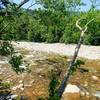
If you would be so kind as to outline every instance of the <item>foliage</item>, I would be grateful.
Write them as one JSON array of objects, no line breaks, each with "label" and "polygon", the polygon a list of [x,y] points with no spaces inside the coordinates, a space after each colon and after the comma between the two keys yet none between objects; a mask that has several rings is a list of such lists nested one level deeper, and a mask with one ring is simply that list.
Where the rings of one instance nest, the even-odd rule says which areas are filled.
[{"label": "foliage", "polygon": [[8,54],[10,58],[9,62],[12,66],[12,67],[14,70],[15,71],[18,73],[18,72],[22,72],[25,70],[22,68],[20,68],[18,67],[22,64],[23,60],[22,62],[22,56],[20,55],[15,54],[15,51],[10,41],[6,41],[2,40],[4,41],[0,41],[1,42],[0,45],[0,55],[4,56],[8,56]]},{"label": "foliage", "polygon": [[3,82],[1,78],[0,81],[0,94],[10,95],[9,94],[11,93],[10,86],[11,88],[11,83],[9,82]]},{"label": "foliage", "polygon": [[1,82],[0,85],[1,86],[4,88],[10,88],[11,87],[11,83],[7,82]]},{"label": "foliage", "polygon": [[70,74],[73,75],[76,71],[79,67],[80,68],[81,65],[84,65],[84,61],[80,60],[76,60],[76,61],[70,71]]},{"label": "foliage", "polygon": [[0,55],[6,56],[12,54],[14,51],[14,49],[12,45],[9,41],[0,41]]},{"label": "foliage", "polygon": [[[7,13],[7,15],[0,16],[0,39],[6,39],[12,40],[10,39],[18,40],[27,40],[37,42],[43,42],[52,43],[56,42],[69,43],[77,43],[80,36],[80,34],[79,30],[75,27],[75,24],[76,20],[80,18],[84,18],[83,22],[79,24],[82,26],[88,21],[93,18],[95,18],[95,22],[94,20],[88,27],[88,29],[85,37],[84,38],[84,44],[91,45],[100,45],[100,17],[99,19],[100,14],[100,10],[92,9],[92,7],[89,11],[85,12],[80,12],[79,9],[80,7],[84,5],[85,4],[81,1],[83,0],[67,0],[67,2],[64,2],[64,0],[56,0],[58,1],[52,0],[35,0],[43,6],[43,9],[33,9],[35,10],[20,9],[16,12],[15,7],[16,9],[16,4],[8,6],[9,7],[5,9],[4,7],[3,11],[11,12],[9,13],[11,14]],[[9,24],[5,29],[4,27],[8,24]],[[93,3],[92,1],[92,5],[96,5]]]},{"label": "foliage", "polygon": [[40,98],[37,100],[60,100],[60,99],[57,94],[58,87],[60,83],[58,78],[59,78],[58,72],[57,72],[53,70],[51,70],[50,75],[50,83],[48,88],[49,96],[45,98]]},{"label": "foliage", "polygon": [[56,95],[57,91],[57,87],[59,84],[59,79],[58,81],[59,75],[57,74],[58,72],[51,70],[51,74],[50,79],[51,80],[49,86],[48,90],[49,92],[49,100],[57,97],[57,93]]},{"label": "foliage", "polygon": [[12,67],[17,73],[20,72],[20,73],[23,72],[23,71],[24,70],[19,67],[22,63],[22,56],[20,55],[12,55],[10,61],[9,59],[9,63],[13,66]]}]

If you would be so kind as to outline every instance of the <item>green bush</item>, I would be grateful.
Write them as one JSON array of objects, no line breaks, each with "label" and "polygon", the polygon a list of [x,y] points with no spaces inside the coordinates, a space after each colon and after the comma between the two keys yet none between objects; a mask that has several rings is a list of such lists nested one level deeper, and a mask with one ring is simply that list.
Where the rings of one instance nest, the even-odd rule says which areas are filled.
[{"label": "green bush", "polygon": [[8,34],[2,34],[1,39],[4,40],[9,40],[10,41],[14,39],[14,34],[6,33]]},{"label": "green bush", "polygon": [[1,82],[0,85],[2,87],[5,89],[6,88],[10,88],[11,87],[11,83],[7,82]]},{"label": "green bush", "polygon": [[82,60],[76,60],[76,61],[72,67],[71,66],[70,74],[73,75],[76,71],[79,67],[80,68],[81,65],[84,65],[84,61]]},{"label": "green bush", "polygon": [[0,55],[5,56],[11,55],[14,51],[14,49],[12,45],[9,41],[0,41]]},{"label": "green bush", "polygon": [[60,100],[60,98],[57,94],[57,92],[59,84],[60,83],[58,77],[59,79],[59,75],[58,72],[57,72],[53,70],[50,71],[50,76],[49,77],[50,79],[50,83],[48,88],[49,96],[45,98],[40,98],[37,100]]},{"label": "green bush", "polygon": [[[3,82],[1,79],[0,81],[0,94],[4,94],[9,95],[11,92],[10,88],[12,84],[9,82]],[[6,100],[6,99],[5,98],[5,100]]]},{"label": "green bush", "polygon": [[22,56],[20,55],[12,55],[10,61],[9,59],[9,63],[13,66],[12,67],[18,74],[18,72],[22,73],[23,71],[24,70],[19,67],[22,63]]},{"label": "green bush", "polygon": [[86,35],[85,35],[83,43],[87,45],[89,45],[93,43],[93,36],[90,34]]}]

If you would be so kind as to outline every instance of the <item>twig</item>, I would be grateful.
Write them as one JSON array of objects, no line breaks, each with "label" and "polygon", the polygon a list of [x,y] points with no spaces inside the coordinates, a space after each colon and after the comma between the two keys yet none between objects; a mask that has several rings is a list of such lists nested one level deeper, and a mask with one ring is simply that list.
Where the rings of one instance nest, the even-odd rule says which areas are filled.
[{"label": "twig", "polygon": [[33,3],[35,4],[31,4],[27,9],[28,9],[37,4],[38,3]]}]

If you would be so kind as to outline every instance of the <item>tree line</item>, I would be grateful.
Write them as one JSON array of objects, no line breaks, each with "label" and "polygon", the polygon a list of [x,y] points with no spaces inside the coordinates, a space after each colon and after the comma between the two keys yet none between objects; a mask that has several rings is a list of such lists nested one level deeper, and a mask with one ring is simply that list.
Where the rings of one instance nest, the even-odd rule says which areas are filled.
[{"label": "tree line", "polygon": [[[91,9],[85,12],[86,11],[79,11],[78,6],[80,7],[86,5],[80,0],[75,0],[77,1],[72,0],[68,0],[65,4],[64,0],[56,0],[58,1],[52,0],[36,0],[36,3],[38,3],[42,5],[42,8],[31,10],[33,9],[28,9],[20,8],[20,6],[24,3],[22,3],[18,6],[14,3],[9,4],[11,5],[7,5],[7,3],[2,6],[0,6],[0,39],[4,39],[23,40],[27,41],[40,42],[53,43],[57,42],[69,44],[67,43],[77,43],[80,36],[79,30],[77,29],[75,25],[77,19],[78,20],[79,18],[83,18],[82,22],[80,23],[83,27],[90,19],[95,18],[95,19],[88,27],[88,29],[85,36],[84,35],[84,39],[83,43],[89,45],[100,45],[100,17],[99,19],[100,14],[100,10],[95,9],[95,5],[96,4],[92,3]],[[16,7],[17,6],[18,10],[15,9]],[[6,0],[4,1],[8,1],[10,0]],[[8,24],[9,22],[9,25],[6,25]],[[30,0],[25,0],[28,1]],[[7,7],[2,7],[5,6]]]}]

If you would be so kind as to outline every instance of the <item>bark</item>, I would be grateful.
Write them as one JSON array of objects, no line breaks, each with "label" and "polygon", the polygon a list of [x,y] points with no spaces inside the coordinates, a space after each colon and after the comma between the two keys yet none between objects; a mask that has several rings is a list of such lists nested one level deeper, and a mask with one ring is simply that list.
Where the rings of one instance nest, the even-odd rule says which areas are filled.
[{"label": "bark", "polygon": [[70,79],[70,77],[71,73],[70,73],[73,66],[78,55],[79,50],[83,41],[83,39],[84,35],[87,30],[87,28],[88,24],[94,20],[95,19],[90,20],[85,26],[85,29],[79,26],[79,24],[78,24],[81,19],[80,18],[77,22],[76,20],[76,27],[80,30],[81,34],[80,38],[77,45],[76,46],[74,54],[72,59],[69,64],[67,71],[64,76],[64,78],[58,90],[58,96],[61,97],[64,91],[69,79]]}]

